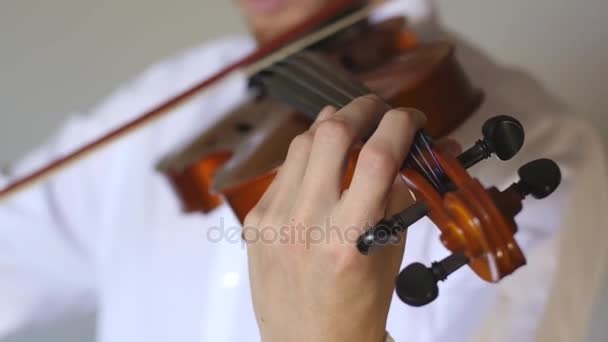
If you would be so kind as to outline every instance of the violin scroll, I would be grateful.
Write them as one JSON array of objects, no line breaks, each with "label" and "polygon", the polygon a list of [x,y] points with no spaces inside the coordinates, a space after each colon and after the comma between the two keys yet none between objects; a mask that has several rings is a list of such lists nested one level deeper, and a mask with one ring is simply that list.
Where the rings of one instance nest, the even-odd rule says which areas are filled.
[{"label": "violin scroll", "polygon": [[[515,119],[509,116],[502,115],[494,117],[486,121],[482,128],[483,138],[477,141],[475,145],[457,157],[458,162],[466,169],[489,157],[496,152],[500,160],[509,160],[517,154],[523,145],[525,135],[522,125]],[[358,241],[358,249],[363,254],[368,254],[372,249],[392,242],[391,236],[397,235],[416,222],[420,219],[428,214],[429,208],[422,201],[418,201],[416,204],[395,215],[389,219],[384,220],[380,222],[373,228],[367,231]]]},{"label": "violin scroll", "polygon": [[[448,276],[465,265],[469,264],[471,260],[462,252],[457,252],[440,261],[432,263],[431,268],[419,263],[412,263],[402,270],[396,280],[396,293],[403,302],[411,306],[422,306],[430,303],[438,297],[439,293],[438,282],[446,280]],[[502,212],[512,217],[521,210],[521,200],[530,195],[537,199],[543,199],[555,191],[561,182],[561,173],[559,167],[554,161],[547,159],[539,159],[523,165],[518,171],[520,180],[501,193],[501,197],[496,196],[498,190],[494,188],[489,189],[489,193],[495,200],[495,204],[502,208]],[[505,207],[510,208],[515,206],[517,210],[504,210]]]},{"label": "violin scroll", "polygon": [[475,146],[457,158],[453,158],[438,151],[432,151],[432,157],[439,163],[432,168],[442,171],[442,186],[437,186],[438,179],[428,179],[418,170],[407,168],[403,171],[403,178],[415,195],[418,203],[387,220],[382,221],[359,239],[358,248],[361,253],[368,254],[374,249],[393,242],[412,224],[427,215],[441,231],[441,241],[453,254],[440,262],[436,262],[429,268],[419,263],[411,264],[402,271],[397,279],[397,294],[407,304],[417,306],[428,304],[438,296],[438,282],[446,279],[450,274],[466,264],[480,277],[489,282],[497,282],[525,264],[525,258],[514,237],[518,229],[513,218],[521,211],[523,199],[529,195],[539,199],[545,198],[557,189],[561,180],[561,173],[556,163],[548,159],[539,159],[523,166],[517,171],[521,179],[502,192],[495,187],[485,188],[480,182],[469,175],[464,169],[496,153],[501,160],[511,159],[522,147],[524,138],[523,126],[516,120],[505,115],[489,119],[483,126],[483,139],[478,141]]}]

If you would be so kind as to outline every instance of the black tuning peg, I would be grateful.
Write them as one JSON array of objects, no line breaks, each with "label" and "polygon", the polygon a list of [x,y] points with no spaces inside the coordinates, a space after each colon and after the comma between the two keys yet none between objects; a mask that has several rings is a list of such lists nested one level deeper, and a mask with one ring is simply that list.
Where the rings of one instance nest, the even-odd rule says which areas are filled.
[{"label": "black tuning peg", "polygon": [[483,139],[479,140],[475,145],[460,155],[458,159],[466,169],[489,157],[493,154],[497,155],[500,160],[509,160],[517,154],[523,145],[525,139],[525,135],[523,127],[519,121],[509,116],[502,115],[494,117],[486,121],[482,128]]},{"label": "black tuning peg", "polygon": [[440,261],[432,263],[431,267],[427,267],[420,263],[414,263],[409,265],[401,271],[396,281],[396,292],[399,298],[405,303],[411,306],[419,307],[430,303],[438,297],[439,291],[437,283],[446,279],[451,274],[468,263],[469,259],[462,253],[455,253]]},{"label": "black tuning peg", "polygon": [[549,159],[540,159],[527,163],[518,170],[520,181],[512,185],[513,189],[517,191],[521,196],[523,198],[530,195],[537,199],[542,199],[554,192],[561,182],[561,172],[559,166],[553,161]]},{"label": "black tuning peg", "polygon": [[392,243],[398,241],[399,234],[405,231],[408,227],[416,222],[426,215],[429,210],[425,203],[421,202],[417,202],[417,203],[388,219],[381,221],[358,238],[357,248],[361,254],[367,255],[373,251],[373,250]]}]

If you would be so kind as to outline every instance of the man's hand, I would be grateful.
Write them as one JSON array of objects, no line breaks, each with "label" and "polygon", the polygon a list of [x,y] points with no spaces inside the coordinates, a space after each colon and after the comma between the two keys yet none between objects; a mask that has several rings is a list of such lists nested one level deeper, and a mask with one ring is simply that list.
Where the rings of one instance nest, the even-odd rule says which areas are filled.
[{"label": "man's hand", "polygon": [[[414,110],[390,109],[379,98],[370,95],[358,98],[339,111],[328,108],[322,112],[310,130],[295,138],[290,146],[288,154],[274,181],[258,204],[246,218],[244,236],[248,243],[250,275],[254,306],[263,341],[283,342],[312,341],[383,341],[387,317],[395,279],[402,259],[404,243],[385,248],[371,256],[360,255],[356,247],[356,240],[366,229],[383,218],[397,198],[396,193],[408,191],[402,181],[396,177],[417,131],[425,124],[424,114]],[[342,192],[342,184],[345,170],[352,146],[369,136],[359,155],[351,185],[347,191]]]}]

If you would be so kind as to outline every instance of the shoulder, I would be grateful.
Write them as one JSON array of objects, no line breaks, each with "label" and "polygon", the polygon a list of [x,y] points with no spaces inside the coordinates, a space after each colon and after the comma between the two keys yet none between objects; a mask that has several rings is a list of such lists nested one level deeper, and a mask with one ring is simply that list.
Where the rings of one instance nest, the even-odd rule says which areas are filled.
[{"label": "shoulder", "polygon": [[501,115],[513,116],[521,122],[525,129],[526,137],[524,146],[519,154],[513,159],[507,162],[490,161],[482,163],[475,169],[481,178],[493,184],[501,184],[512,181],[517,174],[517,168],[523,164],[538,158],[550,158],[555,160],[564,171],[566,184],[570,180],[570,176],[592,160],[603,158],[603,143],[596,129],[584,119],[584,115],[571,108],[555,95],[541,82],[530,73],[516,67],[499,63],[477,48],[460,38],[452,35],[451,40],[456,42],[459,60],[463,65],[473,83],[485,93],[484,103],[468,121],[454,133],[454,138],[462,143],[465,149],[481,137],[481,128],[484,122],[492,116]]}]

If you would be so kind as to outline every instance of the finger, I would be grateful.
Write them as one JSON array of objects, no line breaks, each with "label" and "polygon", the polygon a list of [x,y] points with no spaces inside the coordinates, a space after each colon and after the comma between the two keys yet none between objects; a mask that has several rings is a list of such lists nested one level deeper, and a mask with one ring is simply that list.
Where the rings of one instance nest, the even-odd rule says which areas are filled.
[{"label": "finger", "polygon": [[[291,149],[291,153],[288,153],[285,163],[278,169],[275,178],[252,210],[247,215],[244,221],[244,227],[254,227],[258,225],[273,203],[284,203],[289,194],[296,191],[294,186],[301,183],[293,180],[298,178],[298,169],[303,170],[306,168],[303,164],[307,162],[302,154],[296,152]],[[328,118],[338,110],[332,106],[326,106],[320,112],[309,130],[313,134],[318,123]],[[273,208],[273,211],[279,211],[283,208]]]},{"label": "finger", "polygon": [[368,95],[356,99],[326,120],[319,123],[314,134],[314,139],[307,169],[303,181],[303,192],[306,200],[329,205],[338,201],[340,196],[342,180],[346,163],[352,145],[360,140],[377,126],[388,107],[378,96]]},{"label": "finger", "polygon": [[332,106],[325,106],[320,112],[308,131],[299,136],[295,137],[291,144],[285,161],[282,166],[281,166],[277,175],[277,180],[282,186],[282,188],[292,188],[300,186],[302,178],[304,174],[308,163],[312,141],[311,141],[319,124],[320,123],[326,120],[337,112],[336,108]]},{"label": "finger", "polygon": [[344,196],[344,208],[351,213],[354,225],[370,224],[379,220],[383,217],[389,192],[397,174],[406,157],[415,135],[426,122],[426,117],[419,111],[412,109],[395,109],[386,113],[378,128],[363,147],[359,156],[348,196]]},{"label": "finger", "polygon": [[387,219],[397,214],[416,203],[416,199],[412,192],[405,182],[402,176],[398,174],[393,183],[388,196],[387,203],[385,209],[383,218]]},{"label": "finger", "polygon": [[337,110],[334,106],[328,105],[323,108],[317,116],[315,120],[309,129],[313,134],[320,123],[324,121],[334,115],[337,111]]},{"label": "finger", "polygon": [[445,153],[453,157],[457,157],[459,155],[463,152],[462,147],[456,140],[448,138],[445,138],[440,140],[435,143],[435,147],[440,151]]},{"label": "finger", "polygon": [[321,111],[307,132],[295,137],[291,143],[285,161],[278,171],[274,181],[261,199],[259,205],[265,212],[271,215],[281,212],[288,212],[298,193],[307,166],[313,139],[314,133],[319,123],[327,119],[336,113],[337,110],[332,106],[325,106]]}]

